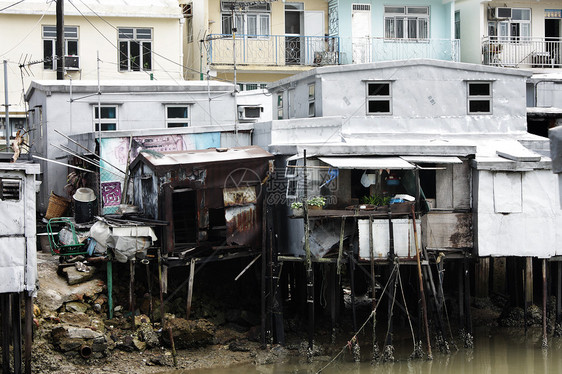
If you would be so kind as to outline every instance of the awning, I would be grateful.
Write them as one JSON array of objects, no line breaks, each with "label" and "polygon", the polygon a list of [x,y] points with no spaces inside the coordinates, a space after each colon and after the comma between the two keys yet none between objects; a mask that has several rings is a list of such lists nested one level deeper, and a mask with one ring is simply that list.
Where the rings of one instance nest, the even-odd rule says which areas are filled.
[{"label": "awning", "polygon": [[457,157],[451,156],[401,156],[402,159],[406,161],[418,164],[419,163],[444,164],[462,164],[462,160]]},{"label": "awning", "polygon": [[319,157],[319,159],[325,163],[330,165],[339,169],[357,169],[366,170],[375,169],[373,170],[382,169],[395,169],[410,170],[415,168],[415,166],[399,157]]}]

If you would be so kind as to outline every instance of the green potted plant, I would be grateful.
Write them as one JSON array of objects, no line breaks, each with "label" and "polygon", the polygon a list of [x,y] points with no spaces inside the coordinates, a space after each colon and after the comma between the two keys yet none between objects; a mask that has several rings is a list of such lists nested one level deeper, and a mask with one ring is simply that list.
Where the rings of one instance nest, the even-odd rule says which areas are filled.
[{"label": "green potted plant", "polygon": [[[326,202],[325,198],[321,196],[314,196],[316,197],[312,197],[307,200],[307,204],[309,209],[321,209],[325,206]],[[290,206],[293,211],[293,215],[302,215],[303,213],[303,203],[301,202],[293,202]]]}]

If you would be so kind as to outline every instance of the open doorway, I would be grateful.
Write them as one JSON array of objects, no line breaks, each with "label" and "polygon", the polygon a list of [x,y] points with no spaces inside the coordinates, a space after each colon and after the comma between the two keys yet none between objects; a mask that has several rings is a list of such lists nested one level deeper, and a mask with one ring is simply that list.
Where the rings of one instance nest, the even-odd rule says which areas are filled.
[{"label": "open doorway", "polygon": [[302,37],[302,31],[304,27],[303,22],[304,3],[285,3],[285,63],[289,65],[297,65],[301,63],[302,45],[301,41]]},{"label": "open doorway", "polygon": [[174,241],[176,246],[184,244],[194,244],[197,240],[197,206],[196,201],[197,195],[196,191],[187,189],[182,189],[180,190],[174,190],[173,197],[172,197],[174,233]]},{"label": "open doorway", "polygon": [[562,42],[560,38],[560,28],[561,19],[545,19],[545,38],[547,51],[549,52],[554,65],[562,63],[561,54],[561,46]]}]

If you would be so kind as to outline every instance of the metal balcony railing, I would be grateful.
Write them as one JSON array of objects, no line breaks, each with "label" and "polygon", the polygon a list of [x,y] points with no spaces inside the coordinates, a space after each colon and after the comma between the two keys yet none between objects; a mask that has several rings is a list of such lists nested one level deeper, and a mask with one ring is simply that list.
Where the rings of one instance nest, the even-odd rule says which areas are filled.
[{"label": "metal balcony railing", "polygon": [[342,53],[341,64],[375,62],[381,61],[404,60],[418,58],[424,58],[451,61],[459,61],[460,57],[460,41],[453,39],[410,39],[396,38],[367,37],[363,38],[352,38],[347,42],[343,40],[340,41],[341,45],[350,48],[348,50],[342,46]]},{"label": "metal balcony railing", "polygon": [[207,49],[208,63],[232,65],[236,56],[235,64],[275,65],[279,66],[294,65],[327,65],[361,63],[419,58],[425,58],[452,61],[460,61],[460,45],[459,40],[449,39],[395,39],[370,37],[366,38],[349,38],[309,36],[265,35],[237,35],[213,34],[208,37]]},{"label": "metal balcony railing", "polygon": [[562,68],[562,38],[542,38],[520,37],[485,37],[482,42],[483,63],[487,65],[506,67],[537,68]]},{"label": "metal balcony railing", "polygon": [[270,65],[284,66],[289,65],[326,65],[339,64],[339,38],[326,36],[298,36],[276,35],[237,35],[233,36],[228,34],[211,34],[207,39],[208,64],[224,64],[231,65],[235,62],[237,64]]}]

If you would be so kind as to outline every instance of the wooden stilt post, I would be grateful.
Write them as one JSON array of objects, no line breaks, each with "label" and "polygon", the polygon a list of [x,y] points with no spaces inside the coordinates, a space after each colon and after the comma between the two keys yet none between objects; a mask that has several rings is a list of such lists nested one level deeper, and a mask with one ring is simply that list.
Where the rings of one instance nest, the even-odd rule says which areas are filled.
[{"label": "wooden stilt post", "polygon": [[134,330],[134,325],[135,305],[134,294],[135,272],[135,260],[130,260],[129,263],[129,273],[130,277],[129,282],[129,310],[131,313],[131,318],[133,322],[133,328]]},{"label": "wooden stilt post", "polygon": [[308,359],[311,360],[312,356],[314,332],[314,274],[311,256],[309,238],[309,211],[307,202],[308,198],[307,167],[306,149],[303,153],[304,179],[304,199],[303,203],[304,215],[304,245],[306,260],[305,261],[307,280],[307,299],[309,323],[308,340],[308,344],[309,352]]},{"label": "wooden stilt post", "polygon": [[335,345],[336,339],[336,317],[337,319],[336,309],[337,289],[339,285],[337,279],[338,277],[336,268],[338,267],[336,263],[333,267],[331,263],[323,266],[326,266],[329,276],[330,300],[330,306],[331,328],[331,343]]},{"label": "wooden stilt post", "polygon": [[544,349],[548,348],[547,331],[547,271],[546,264],[547,260],[543,258],[542,263],[542,274],[543,302],[543,306],[542,310],[543,314],[543,335],[542,348]]},{"label": "wooden stilt post", "polygon": [[463,336],[465,334],[467,329],[465,317],[464,294],[464,269],[462,263],[458,263],[457,266],[458,272],[457,270],[458,276],[458,292],[459,314],[459,319],[462,332]]},{"label": "wooden stilt post", "polygon": [[468,266],[468,262],[466,256],[465,256],[463,264],[464,266],[464,302],[465,310],[466,326],[465,347],[469,348],[473,348],[474,344],[473,339],[472,325],[470,309],[471,307],[470,298],[471,300],[470,287],[470,275]]},{"label": "wooden stilt post", "polygon": [[526,272],[525,283],[526,287],[525,292],[525,298],[526,308],[528,308],[533,302],[533,270],[532,257],[527,257],[526,260]]},{"label": "wooden stilt post", "polygon": [[416,225],[415,210],[413,205],[411,211],[413,222],[414,239],[416,248],[416,260],[418,269],[419,287],[420,296],[422,307],[423,316],[426,335],[426,340],[428,352],[428,359],[431,360],[433,359],[431,348],[431,343],[430,339],[429,330],[426,301],[423,283],[420,253],[420,247],[419,249],[417,230]]},{"label": "wooden stilt post", "polygon": [[264,198],[262,209],[262,256],[261,269],[261,345],[263,350],[266,346],[266,300],[267,298],[266,293],[266,280],[267,258],[267,252],[266,248],[267,238],[267,219],[266,221],[267,213],[267,208],[266,203],[267,199]]},{"label": "wooden stilt post", "polygon": [[26,293],[25,296],[25,349],[24,354],[25,370],[25,374],[31,374],[31,360],[32,356],[31,354],[32,348],[32,344],[33,312],[33,299],[30,293]]},{"label": "wooden stilt post", "polygon": [[14,374],[21,374],[22,365],[22,339],[21,316],[21,293],[12,293],[12,325],[13,347],[14,369]]},{"label": "wooden stilt post", "polygon": [[108,298],[108,315],[109,319],[113,319],[113,302],[112,295],[113,287],[112,264],[112,260],[111,256],[110,256],[107,262],[106,268],[107,270],[107,276]]},{"label": "wooden stilt post", "polygon": [[[161,252],[159,248],[157,251],[158,259],[158,272],[159,278],[160,298],[160,302],[161,324],[164,330],[166,327],[166,321],[164,311],[163,288],[164,288],[163,281]],[[177,366],[177,358],[172,330],[171,326],[167,328],[171,344],[172,350],[173,362],[174,366]]]},{"label": "wooden stilt post", "polygon": [[557,295],[556,300],[557,298],[556,313],[556,321],[558,325],[561,323],[562,311],[562,261],[558,261],[557,264]]},{"label": "wooden stilt post", "polygon": [[376,280],[374,259],[375,257],[374,253],[373,236],[373,219],[371,215],[369,215],[369,245],[370,267],[370,271],[372,294],[372,321],[373,325],[372,338],[372,362],[378,362],[380,359],[380,351],[376,339],[376,307],[377,303],[376,298]]},{"label": "wooden stilt post", "polygon": [[2,323],[2,374],[10,374],[10,336],[11,332],[10,325],[10,302],[8,293],[3,293],[5,294],[0,294],[1,305]]},{"label": "wooden stilt post", "polygon": [[[356,305],[355,302],[355,280],[354,276],[355,270],[355,265],[353,257],[353,250],[351,247],[350,253],[348,258],[349,262],[349,272],[351,292],[352,315],[353,327],[353,332],[357,331]],[[352,243],[351,246],[353,246]]]},{"label": "wooden stilt post", "polygon": [[195,271],[195,260],[193,257],[190,262],[190,269],[188,286],[187,291],[187,297],[186,314],[186,318],[188,321],[190,316],[192,303],[193,287]]},{"label": "wooden stilt post", "polygon": [[149,298],[149,316],[151,321],[153,321],[154,317],[153,316],[153,306],[152,285],[152,279],[150,269],[150,265],[148,261],[148,259],[145,264],[146,273],[147,279],[147,283]]}]

